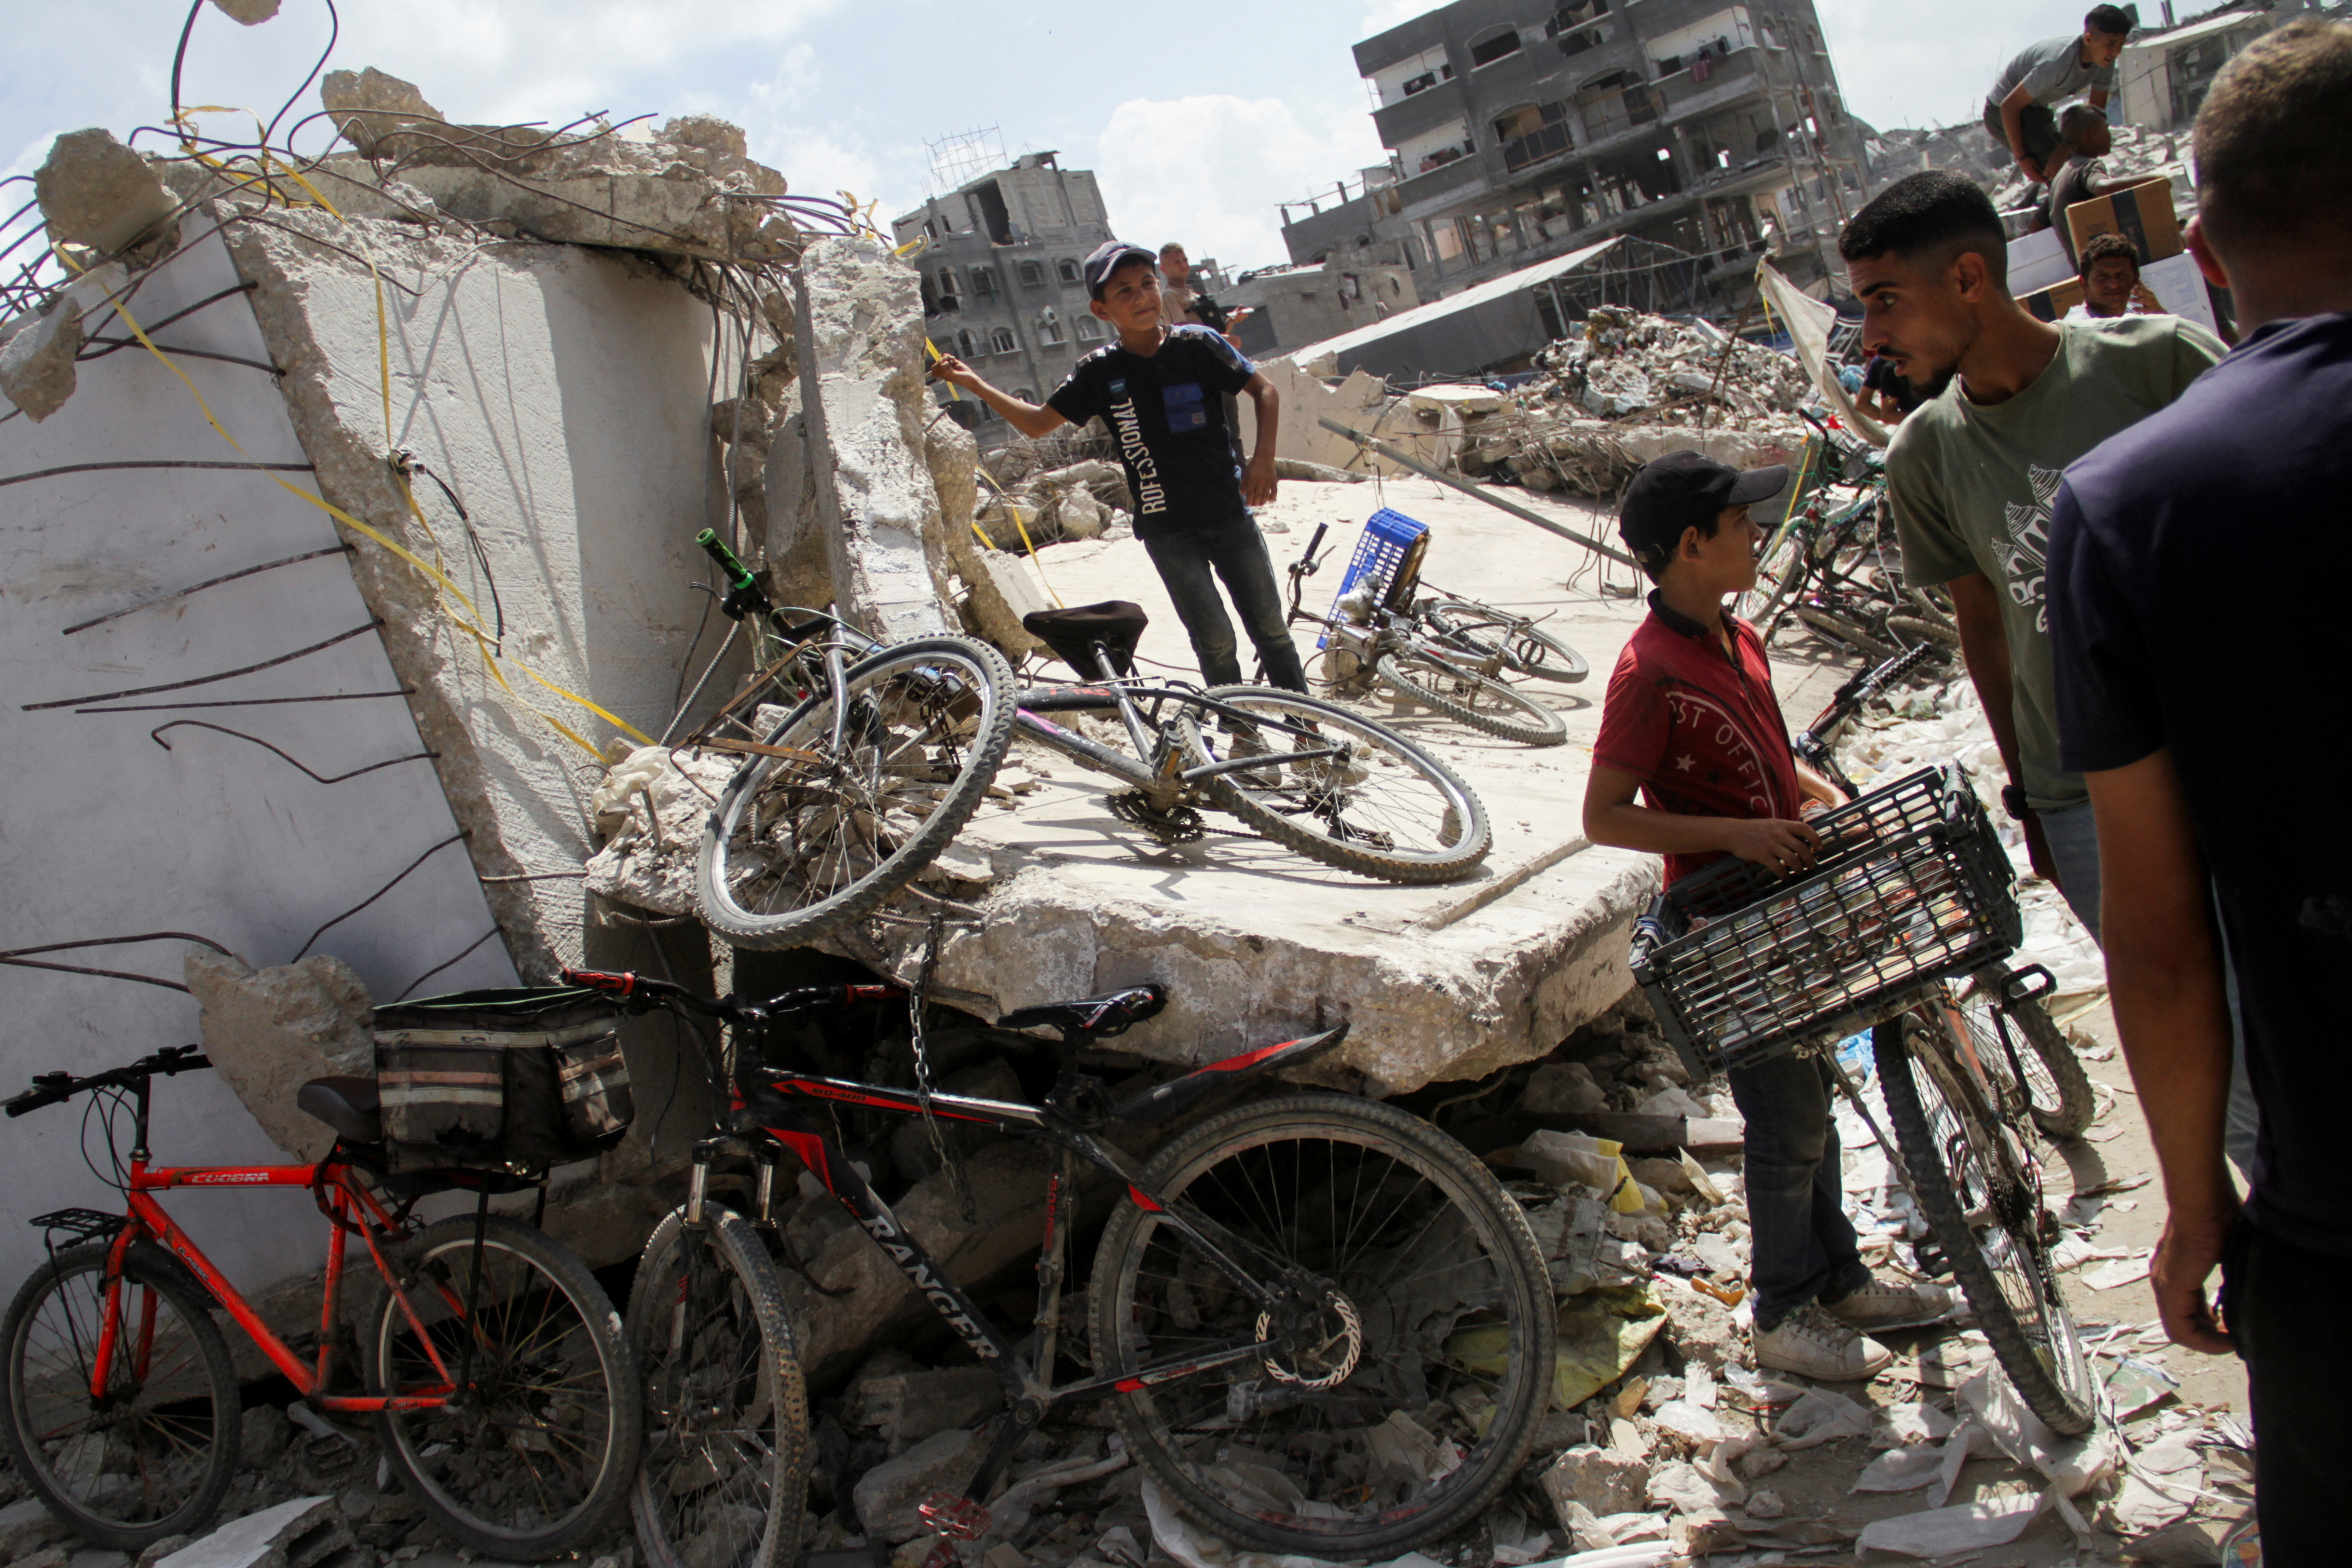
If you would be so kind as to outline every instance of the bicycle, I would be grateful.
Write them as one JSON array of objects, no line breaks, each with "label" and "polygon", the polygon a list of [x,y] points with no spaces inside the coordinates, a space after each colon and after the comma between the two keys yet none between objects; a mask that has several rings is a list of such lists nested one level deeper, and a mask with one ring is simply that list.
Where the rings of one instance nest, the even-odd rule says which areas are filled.
[{"label": "bicycle", "polygon": [[[127,1214],[68,1208],[32,1220],[50,1237],[50,1259],[16,1292],[1,1330],[0,1433],[17,1469],[59,1521],[91,1542],[131,1553],[169,1536],[200,1534],[216,1512],[238,1467],[241,1399],[229,1349],[211,1311],[219,1306],[316,1413],[373,1416],[386,1460],[422,1511],[461,1545],[512,1560],[558,1557],[603,1530],[617,1511],[638,1458],[640,1423],[635,1376],[609,1301],[582,1262],[534,1228],[487,1211],[490,1196],[543,1183],[510,1170],[465,1169],[394,1174],[386,1169],[373,1079],[318,1079],[301,1089],[298,1103],[339,1134],[328,1157],[309,1165],[181,1167],[153,1165],[149,1145],[152,1080],[211,1065],[189,1045],[84,1078],[48,1072],[4,1104],[10,1118],[89,1092],[113,1154],[114,1114],[130,1099],[133,1147],[114,1167]],[[282,1341],[156,1200],[164,1190],[305,1187],[331,1225],[316,1358],[307,1361]],[[383,1284],[360,1318],[363,1393],[348,1393],[335,1359],[347,1244],[357,1237]],[[411,1211],[428,1194],[468,1188],[478,1195],[474,1215],[423,1223]]]},{"label": "bicycle", "polygon": [[[2035,994],[2011,994],[2019,988],[1974,977],[1952,1001],[1959,1023],[1969,1031],[1979,1063],[1994,1074],[2006,1068],[2007,1077],[2000,1103],[2004,1113],[2025,1111],[2040,1131],[2053,1142],[2078,1139],[2095,1117],[2095,1100],[2088,1075],[2065,1037]],[[1919,645],[1843,683],[1822,711],[1791,742],[1795,755],[1853,798],[1863,793],[1835,757],[1834,741],[1849,721],[1895,683],[1913,674],[1934,652]],[[2016,973],[2046,980],[2047,973],[2037,967]],[[2027,1048],[2021,1053],[2017,1037],[2022,1035]]]},{"label": "bicycle", "polygon": [[[992,648],[961,638],[928,638],[885,647],[832,615],[793,623],[712,532],[698,539],[730,578],[724,612],[765,622],[792,647],[712,722],[729,722],[751,695],[780,679],[794,682],[799,704],[760,741],[707,740],[750,758],[717,796],[701,841],[696,883],[704,920],[743,946],[800,946],[868,913],[908,885],[978,807],[1015,732],[1128,788],[1108,797],[1113,814],[1171,845],[1205,837],[1204,807],[1236,815],[1255,833],[1326,865],[1405,884],[1454,881],[1485,857],[1492,833],[1481,801],[1450,768],[1399,735],[1337,706],[1276,688],[1150,683],[1129,674],[1146,616],[1129,603],[1033,612],[1024,622],[1084,677],[1079,684],[1013,690],[1010,668]],[[1131,756],[1042,716],[1047,714],[1116,714],[1132,748]]]},{"label": "bicycle", "polygon": [[1503,668],[1539,667],[1549,678],[1574,681],[1585,674],[1583,660],[1524,618],[1511,618],[1464,601],[1444,600],[1447,612],[1433,614],[1429,606],[1413,607],[1420,566],[1430,536],[1416,536],[1390,582],[1365,584],[1343,595],[1328,617],[1309,612],[1302,604],[1304,582],[1319,569],[1318,549],[1329,526],[1319,524],[1301,558],[1287,569],[1290,591],[1286,625],[1305,622],[1322,628],[1331,644],[1322,664],[1326,684],[1340,696],[1360,697],[1370,692],[1376,678],[1405,697],[1479,732],[1538,747],[1565,744],[1568,727],[1559,712],[1517,691],[1498,677]]},{"label": "bicycle", "polygon": [[[635,975],[569,973],[634,1007],[666,1007],[727,1024],[728,1046],[708,1061],[734,1111],[730,1134],[697,1145],[685,1213],[709,1217],[711,1161],[747,1155],[758,1167],[753,1226],[773,1224],[774,1165],[788,1150],[888,1256],[1004,1391],[984,1458],[961,1495],[935,1493],[919,1511],[945,1537],[931,1563],[953,1563],[952,1542],[987,1533],[986,1497],[1021,1438],[1053,1413],[1106,1400],[1129,1449],[1181,1511],[1237,1544],[1323,1556],[1387,1557],[1458,1528],[1509,1485],[1533,1442],[1553,1378],[1553,1300],[1549,1279],[1524,1214],[1486,1166],[1431,1124],[1388,1105],[1321,1092],[1295,1093],[1210,1114],[1139,1166],[1096,1134],[1115,1124],[1163,1124],[1223,1090],[1306,1065],[1342,1044],[1346,1025],[1237,1054],[1116,1102],[1105,1083],[1076,1070],[1080,1053],[1161,1011],[1167,993],[1152,985],[1020,1009],[997,1020],[1002,1030],[1054,1031],[1060,1070],[1042,1105],[930,1092],[924,1064],[919,982],[912,1021],[918,1082],[912,1089],[821,1076],[762,1059],[777,1002],[710,998]],[[809,1114],[820,1106],[941,1119],[1034,1140],[1055,1150],[1039,1260],[1034,1359],[940,1269]],[[1062,1290],[1082,1175],[1123,1196],[1098,1241],[1087,1297],[1086,1353],[1064,1345]],[[1427,1469],[1394,1460],[1406,1445],[1438,1455]],[[1056,1382],[1064,1353],[1085,1369],[1074,1382]],[[774,1508],[799,1501],[780,1480]]]},{"label": "bicycle", "polygon": [[[2062,1437],[2087,1431],[2096,1419],[2099,1387],[2073,1326],[2052,1252],[2060,1229],[2042,1196],[2042,1164],[2023,1134],[2012,1081],[1989,1060],[1962,1018],[1948,982],[1969,976],[1985,996],[2012,1009],[2048,989],[2047,971],[2005,967],[2022,934],[2009,860],[1972,790],[1955,767],[1928,767],[1811,819],[1823,845],[1812,868],[1785,881],[1747,862],[1727,860],[1674,883],[1636,924],[1631,967],[1694,1075],[1711,1074],[1796,1050],[1820,1058],[1896,1163],[1953,1277],[2027,1406]],[[1834,1043],[1868,1028],[1894,1135],[1890,1140],[1835,1057]]]}]

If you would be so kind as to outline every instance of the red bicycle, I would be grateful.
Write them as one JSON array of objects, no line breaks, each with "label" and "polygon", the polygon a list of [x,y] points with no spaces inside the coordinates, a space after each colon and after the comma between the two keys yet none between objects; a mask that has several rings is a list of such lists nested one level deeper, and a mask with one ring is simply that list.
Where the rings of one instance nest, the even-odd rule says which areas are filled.
[{"label": "red bicycle", "polygon": [[[211,1065],[189,1045],[84,1078],[46,1073],[4,1106],[10,1118],[89,1092],[128,1213],[65,1209],[31,1221],[47,1233],[50,1257],[18,1291],[0,1331],[0,1431],[19,1471],[61,1521],[88,1540],[132,1553],[166,1536],[200,1532],[215,1514],[237,1469],[242,1403],[229,1350],[211,1312],[218,1306],[322,1416],[373,1416],[386,1458],[424,1511],[461,1544],[506,1558],[545,1559],[566,1551],[612,1521],[639,1460],[641,1425],[639,1386],[610,1301],[580,1260],[531,1226],[488,1213],[489,1197],[540,1184],[529,1173],[492,1167],[394,1174],[386,1162],[373,1079],[326,1078],[303,1086],[297,1103],[337,1132],[336,1146],[318,1164],[236,1166],[157,1166],[149,1149],[151,1080]],[[156,1200],[164,1190],[261,1186],[306,1188],[331,1225],[316,1355],[301,1355],[278,1336]],[[359,1376],[337,1364],[338,1308],[354,1237],[383,1283],[358,1316]],[[420,1198],[457,1189],[476,1195],[475,1213],[427,1223],[412,1213]],[[133,1138],[126,1164],[113,1134],[127,1107]]]}]

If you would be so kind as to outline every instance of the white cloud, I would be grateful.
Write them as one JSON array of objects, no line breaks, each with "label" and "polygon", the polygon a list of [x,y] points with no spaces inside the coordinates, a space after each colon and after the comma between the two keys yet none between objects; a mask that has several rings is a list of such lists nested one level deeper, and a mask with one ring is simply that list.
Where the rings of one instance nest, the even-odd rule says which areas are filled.
[{"label": "white cloud", "polygon": [[1368,0],[1359,39],[1369,37],[1439,7],[1444,0]]},{"label": "white cloud", "polygon": [[1361,106],[1310,110],[1306,120],[1282,99],[1207,95],[1170,100],[1131,99],[1115,108],[1100,137],[1095,164],[1114,228],[1121,236],[1155,248],[1165,240],[1181,240],[1195,258],[1213,257],[1231,269],[1286,261],[1276,204],[1332,186],[1386,156]]},{"label": "white cloud", "polygon": [[2081,10],[2037,0],[1978,0],[1958,11],[1916,4],[1889,5],[1886,0],[1816,0],[1844,98],[1859,116],[1879,129],[1958,124],[1979,119],[1985,93],[2003,64],[2032,42],[2079,29]]}]

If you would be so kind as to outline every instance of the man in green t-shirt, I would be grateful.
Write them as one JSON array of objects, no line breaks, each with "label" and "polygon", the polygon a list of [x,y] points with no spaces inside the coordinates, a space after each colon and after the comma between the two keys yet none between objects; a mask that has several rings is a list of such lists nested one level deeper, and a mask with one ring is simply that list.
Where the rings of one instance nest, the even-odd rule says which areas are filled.
[{"label": "man in green t-shirt", "polygon": [[2024,828],[2034,871],[2056,883],[2093,935],[2098,932],[2098,857],[2084,782],[2060,766],[2054,685],[2043,580],[2050,506],[2067,464],[2168,403],[2226,350],[2209,331],[2174,316],[2054,326],[2033,318],[2007,290],[2005,232],[1990,200],[1979,187],[1949,171],[1927,171],[1900,180],[1858,213],[1840,238],[1853,289],[1865,307],[1864,342],[1930,399],[1900,424],[1885,462],[1906,580],[1913,587],[1948,586],[1966,660],[2011,781],[2003,803]]}]

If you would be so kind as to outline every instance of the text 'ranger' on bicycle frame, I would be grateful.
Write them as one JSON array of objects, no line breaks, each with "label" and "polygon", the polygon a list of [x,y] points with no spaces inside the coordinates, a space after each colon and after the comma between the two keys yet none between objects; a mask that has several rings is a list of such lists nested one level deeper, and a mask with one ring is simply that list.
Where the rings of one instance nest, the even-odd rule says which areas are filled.
[{"label": "text 'ranger' on bicycle frame", "polygon": [[[1113,240],[1093,251],[1082,267],[1093,314],[1116,329],[1118,340],[1085,356],[1043,406],[1007,395],[951,355],[931,366],[931,375],[972,392],[1024,435],[1038,438],[1065,424],[1105,419],[1136,500],[1135,534],[1146,546],[1187,632],[1205,685],[1229,686],[1244,680],[1235,633],[1216,591],[1221,579],[1273,685],[1305,694],[1304,666],[1291,641],[1268,553],[1249,509],[1274,500],[1279,402],[1276,389],[1225,338],[1205,325],[1167,325],[1160,317],[1160,281],[1151,252]],[[1255,411],[1256,440],[1245,470],[1236,470],[1224,400],[1237,392],[1250,397]]]}]

